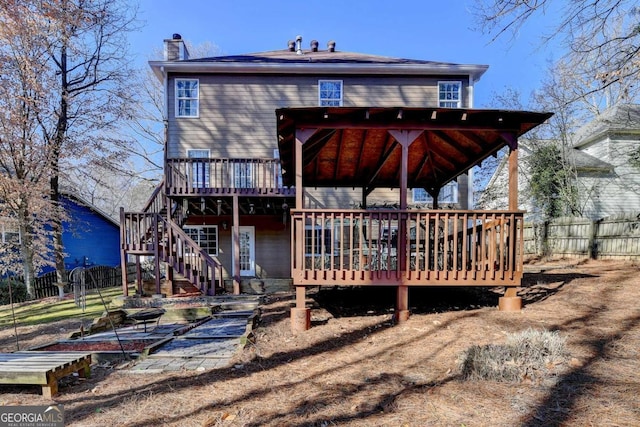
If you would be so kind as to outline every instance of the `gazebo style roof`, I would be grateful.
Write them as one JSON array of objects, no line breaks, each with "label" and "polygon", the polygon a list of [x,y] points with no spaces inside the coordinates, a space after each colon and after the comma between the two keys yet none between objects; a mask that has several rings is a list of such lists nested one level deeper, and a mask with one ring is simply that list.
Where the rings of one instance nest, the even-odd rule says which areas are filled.
[{"label": "gazebo style roof", "polygon": [[423,188],[435,193],[446,184],[506,145],[516,149],[518,137],[547,120],[553,114],[522,111],[434,108],[325,107],[285,108],[276,110],[278,139],[284,184],[288,186],[295,185],[295,152],[296,132],[306,132],[302,153],[304,185],[311,187],[361,187],[368,191],[378,187],[397,188],[401,187],[402,143],[397,140],[403,138],[408,146],[407,171],[407,188]]}]

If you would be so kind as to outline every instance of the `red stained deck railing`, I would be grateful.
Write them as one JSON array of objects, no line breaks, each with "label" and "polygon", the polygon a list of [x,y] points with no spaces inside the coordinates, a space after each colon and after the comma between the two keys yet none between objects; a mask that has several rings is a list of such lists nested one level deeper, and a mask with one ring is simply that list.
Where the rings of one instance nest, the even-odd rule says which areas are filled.
[{"label": "red stained deck railing", "polygon": [[502,211],[420,211],[308,210],[292,211],[292,272],[295,285],[391,285],[434,286],[451,285],[516,286],[520,284],[523,268],[523,213]]},{"label": "red stained deck railing", "polygon": [[[185,277],[205,294],[214,294],[216,281],[222,285],[222,265],[195,242],[174,222],[166,220],[156,213],[134,212],[127,212],[121,211],[121,250],[125,255],[151,255],[169,264],[179,273]],[[156,274],[159,274],[159,263],[155,263],[156,269]]]},{"label": "red stained deck railing", "polygon": [[293,189],[283,187],[280,160],[273,158],[269,159],[251,158],[242,159],[218,158],[181,158],[167,160],[166,168],[167,192],[169,196],[180,195],[236,194],[277,195],[291,195],[296,193]]}]

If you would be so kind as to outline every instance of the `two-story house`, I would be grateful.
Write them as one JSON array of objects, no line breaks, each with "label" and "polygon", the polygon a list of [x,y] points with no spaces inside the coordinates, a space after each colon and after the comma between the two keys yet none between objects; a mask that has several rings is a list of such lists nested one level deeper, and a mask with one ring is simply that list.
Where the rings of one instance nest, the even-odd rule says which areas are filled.
[{"label": "two-story house", "polygon": [[[560,153],[564,156],[563,161],[567,163],[573,172],[573,184],[577,191],[577,207],[581,216],[594,220],[602,218],[627,214],[636,214],[640,209],[640,168],[632,161],[632,156],[640,151],[640,104],[619,104],[611,107],[578,129],[571,137],[572,147],[563,149],[558,141],[533,141],[538,144],[558,144]],[[520,207],[527,210],[527,221],[541,220],[542,214],[529,195],[529,189],[531,177],[529,159],[532,152],[532,143],[523,140],[520,145]],[[500,209],[505,207],[509,201],[504,187],[508,177],[504,160],[499,165],[479,199],[479,205],[486,209]]]},{"label": "two-story house", "polygon": [[304,304],[305,285],[397,285],[400,317],[407,314],[408,285],[467,284],[517,285],[521,274],[516,241],[521,216],[512,205],[510,213],[490,214],[470,211],[467,173],[470,168],[507,144],[517,154],[517,137],[548,118],[548,114],[472,109],[474,86],[489,67],[393,58],[338,51],[333,41],[323,50],[315,40],[305,49],[300,36],[281,50],[253,54],[190,59],[179,34],[165,41],[165,59],[149,63],[165,89],[165,178],[143,213],[122,213],[123,262],[128,255],[155,255],[157,278],[163,261],[170,280],[176,271],[209,294],[227,277],[238,293],[243,279],[291,278],[297,291],[299,312],[308,317]]}]

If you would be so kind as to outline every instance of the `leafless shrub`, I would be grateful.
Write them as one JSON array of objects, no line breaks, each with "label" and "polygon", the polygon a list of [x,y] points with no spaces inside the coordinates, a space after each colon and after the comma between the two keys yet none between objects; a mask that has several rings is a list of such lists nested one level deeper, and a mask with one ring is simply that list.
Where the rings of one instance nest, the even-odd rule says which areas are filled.
[{"label": "leafless shrub", "polygon": [[481,346],[475,345],[466,350],[460,357],[458,361],[460,371],[464,379],[481,379],[508,382],[516,382],[524,380],[538,380],[550,374],[555,367],[566,359],[565,338],[560,336],[558,332],[540,331],[530,329],[522,332],[508,335],[505,344],[501,345],[492,344]]}]

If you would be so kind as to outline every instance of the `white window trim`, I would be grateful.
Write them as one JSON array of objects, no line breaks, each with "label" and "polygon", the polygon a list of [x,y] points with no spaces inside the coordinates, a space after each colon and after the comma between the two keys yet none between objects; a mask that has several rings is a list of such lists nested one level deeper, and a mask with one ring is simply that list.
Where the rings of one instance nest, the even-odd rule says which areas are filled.
[{"label": "white window trim", "polygon": [[[219,229],[218,225],[194,225],[188,224],[190,225],[185,225],[184,224],[183,229],[188,235],[188,233],[185,229],[195,229],[212,228],[216,230],[215,241],[215,252],[208,252],[208,254],[213,256],[217,256],[219,251]],[[200,245],[200,241],[196,241],[197,244]]]},{"label": "white window trim", "polygon": [[[441,108],[462,108],[462,104],[463,92],[462,94],[463,86],[462,81],[457,81],[459,80],[453,81],[438,81],[438,87],[437,85],[438,95],[438,107]],[[459,98],[457,101],[458,104],[457,107],[441,107],[441,102],[452,102],[452,101],[444,99],[440,99],[440,86],[444,84],[457,84],[459,87]]]},{"label": "white window trim", "polygon": [[326,82],[339,83],[340,85],[340,93],[339,106],[343,106],[344,92],[344,85],[343,80],[321,79],[322,80],[318,80],[318,106],[323,106],[322,104],[323,98],[321,98],[321,83]]},{"label": "white window trim", "polygon": [[[174,84],[174,88],[175,108],[174,112],[176,118],[199,118],[200,104],[199,90],[200,88],[199,79],[189,78],[176,78]],[[178,98],[178,81],[194,81],[198,82],[197,89],[197,94],[196,98]],[[179,115],[179,99],[192,100],[196,100],[198,105],[196,115],[193,116],[189,115]]]},{"label": "white window trim", "polygon": [[[16,223],[14,228],[13,224],[1,223],[1,243],[3,244],[10,243],[14,243],[21,244],[21,234]],[[14,235],[14,234],[18,237],[17,242],[9,242],[8,235]]]},{"label": "white window trim", "polygon": [[[211,153],[211,149],[188,148],[186,149],[187,159],[210,159]],[[203,164],[206,169],[205,173],[209,182],[203,183],[199,186],[200,182],[196,180],[193,180],[193,175],[191,185],[195,188],[208,188],[209,184],[211,180],[211,175],[210,163],[208,162]],[[207,153],[206,157],[191,157],[189,153],[194,151],[201,151]],[[192,175],[194,174],[195,163],[191,163],[191,170],[188,172]]]},{"label": "white window trim", "polygon": [[[455,204],[459,202],[459,197],[458,186],[457,181],[454,180],[444,186],[440,191],[440,196],[447,186],[452,186],[452,200],[443,199],[439,198],[438,201],[440,203],[447,204]],[[427,200],[416,200],[416,190],[420,191],[421,190],[427,191],[423,189],[424,188],[412,188],[412,201],[414,204],[427,203],[432,203],[433,199],[429,193],[427,192]]]}]

